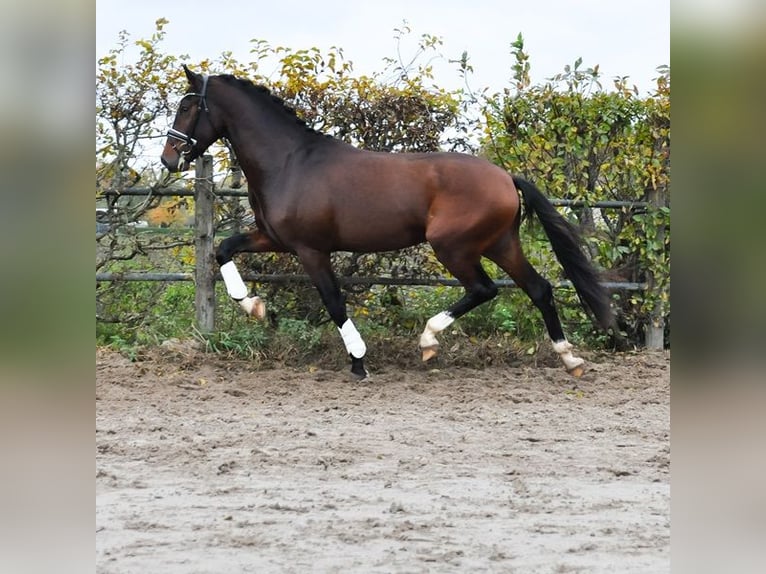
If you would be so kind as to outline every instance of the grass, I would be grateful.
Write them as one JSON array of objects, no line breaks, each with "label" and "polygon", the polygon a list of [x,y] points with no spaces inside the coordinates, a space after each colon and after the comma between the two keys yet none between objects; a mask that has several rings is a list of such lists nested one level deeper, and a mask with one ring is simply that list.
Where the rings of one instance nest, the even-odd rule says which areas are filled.
[{"label": "grass", "polygon": [[[246,317],[238,306],[231,301],[220,282],[216,290],[216,330],[204,335],[194,327],[194,285],[186,282],[170,283],[127,282],[99,284],[99,306],[111,320],[96,321],[96,344],[113,348],[134,359],[144,347],[158,346],[168,339],[195,340],[198,345],[210,352],[249,359],[256,367],[313,365],[333,369],[345,368],[348,360],[337,330],[320,304],[318,295],[312,290],[275,289],[267,301],[268,319],[260,322]],[[514,365],[547,348],[547,338],[541,316],[521,291],[503,289],[497,298],[461,318],[439,336],[442,346],[435,364],[444,361],[454,366]],[[380,364],[393,364],[405,367],[417,367],[421,364],[417,341],[428,318],[446,308],[461,295],[461,290],[450,287],[402,287],[373,289],[357,294],[349,307],[353,319],[368,346],[368,357]],[[605,348],[581,308],[567,304],[559,307],[569,338],[579,346]]]}]

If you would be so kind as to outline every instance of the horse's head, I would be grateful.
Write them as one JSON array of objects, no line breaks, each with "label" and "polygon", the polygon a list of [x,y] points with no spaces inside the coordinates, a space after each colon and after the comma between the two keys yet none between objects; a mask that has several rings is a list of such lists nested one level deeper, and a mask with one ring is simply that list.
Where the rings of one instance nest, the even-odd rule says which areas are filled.
[{"label": "horse's head", "polygon": [[172,127],[167,131],[167,139],[161,157],[161,161],[170,172],[184,171],[189,168],[190,162],[200,156],[219,136],[210,120],[207,98],[208,76],[193,73],[184,65],[183,67],[190,85],[189,90],[180,101]]}]

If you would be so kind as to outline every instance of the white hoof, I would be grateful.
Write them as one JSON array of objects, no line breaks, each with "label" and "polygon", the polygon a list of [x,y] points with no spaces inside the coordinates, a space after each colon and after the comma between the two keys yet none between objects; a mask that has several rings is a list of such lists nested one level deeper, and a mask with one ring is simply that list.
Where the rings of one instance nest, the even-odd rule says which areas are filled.
[{"label": "white hoof", "polygon": [[437,344],[427,347],[421,349],[422,353],[422,362],[425,363],[434,358],[438,353],[438,342]]},{"label": "white hoof", "polygon": [[565,340],[554,342],[553,345],[554,351],[559,355],[565,366],[567,371],[571,373],[578,371],[582,374],[583,369],[581,368],[585,361],[584,359],[574,356],[571,351],[573,347],[572,344]]},{"label": "white hoof", "polygon": [[266,314],[265,304],[260,297],[256,296],[254,297],[246,297],[238,301],[240,305],[247,314],[256,318],[257,319],[263,319]]},{"label": "white hoof", "polygon": [[[455,320],[446,310],[429,319],[419,341],[419,346],[424,353],[424,357],[429,349],[436,348],[439,344],[436,335],[452,324]],[[430,358],[437,353],[434,353],[427,358]],[[424,361],[429,360],[424,358]]]}]

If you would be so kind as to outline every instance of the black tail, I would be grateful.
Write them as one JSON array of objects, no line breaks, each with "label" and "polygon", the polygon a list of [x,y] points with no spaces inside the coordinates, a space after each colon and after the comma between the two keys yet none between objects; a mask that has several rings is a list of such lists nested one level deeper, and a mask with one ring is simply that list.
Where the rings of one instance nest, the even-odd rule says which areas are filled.
[{"label": "black tail", "polygon": [[592,312],[600,326],[606,331],[611,327],[616,327],[614,314],[610,304],[610,297],[605,288],[600,284],[598,275],[581,248],[581,240],[575,228],[568,223],[534,184],[518,176],[513,176],[514,183],[521,192],[527,216],[534,212],[538,217],[552,245],[553,249],[567,276],[572,283],[583,305]]}]

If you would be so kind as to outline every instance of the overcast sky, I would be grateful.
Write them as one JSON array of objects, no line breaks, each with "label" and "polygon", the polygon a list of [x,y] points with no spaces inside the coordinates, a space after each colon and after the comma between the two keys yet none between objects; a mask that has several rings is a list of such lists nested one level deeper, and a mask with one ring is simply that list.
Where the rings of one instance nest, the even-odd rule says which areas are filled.
[{"label": "overcast sky", "polygon": [[[610,85],[612,76],[627,76],[644,93],[652,89],[657,66],[669,64],[669,0],[336,0],[309,1],[299,0],[214,0],[203,2],[168,0],[97,0],[97,58],[116,45],[119,31],[126,29],[134,40],[147,37],[153,32],[155,20],[163,16],[169,20],[163,51],[176,55],[188,54],[193,61],[220,56],[223,51],[231,51],[237,60],[248,63],[252,39],[264,39],[274,46],[297,48],[340,46],[357,73],[369,74],[383,70],[383,58],[397,55],[393,32],[405,19],[413,31],[413,38],[425,33],[441,37],[444,43],[439,49],[446,59],[456,59],[467,49],[474,72],[470,82],[473,89],[488,87],[495,92],[509,85],[512,61],[510,45],[520,31],[524,35],[526,51],[530,54],[532,80],[536,83],[557,73],[581,56],[584,68],[599,64],[605,88]],[[459,87],[459,77],[446,65],[436,68],[436,84],[449,88]],[[404,57],[415,46],[404,46]]]}]

